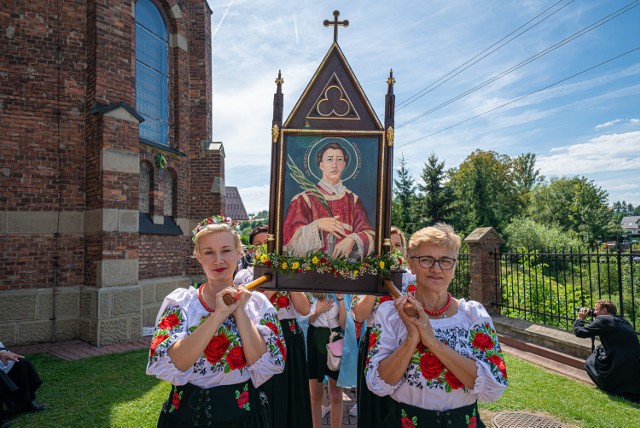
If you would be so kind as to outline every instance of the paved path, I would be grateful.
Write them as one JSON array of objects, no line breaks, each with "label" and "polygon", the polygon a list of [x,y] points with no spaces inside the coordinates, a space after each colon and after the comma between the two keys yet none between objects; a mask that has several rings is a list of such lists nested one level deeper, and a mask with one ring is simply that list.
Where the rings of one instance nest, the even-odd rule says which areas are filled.
[{"label": "paved path", "polygon": [[[12,351],[23,355],[27,354],[48,353],[66,360],[76,360],[115,353],[149,348],[151,337],[146,337],[138,341],[128,344],[108,345],[96,347],[79,340],[64,342],[10,347]],[[510,340],[508,345],[501,340],[501,345],[505,353],[533,363],[553,372],[594,385],[582,367],[581,361],[572,357],[550,351],[546,353],[547,357],[541,356],[539,347],[522,342]],[[343,397],[344,401],[343,427],[357,427],[357,418],[350,416],[348,412],[355,403],[355,390],[349,389],[344,391]],[[329,414],[323,420],[323,427],[330,427]]]}]

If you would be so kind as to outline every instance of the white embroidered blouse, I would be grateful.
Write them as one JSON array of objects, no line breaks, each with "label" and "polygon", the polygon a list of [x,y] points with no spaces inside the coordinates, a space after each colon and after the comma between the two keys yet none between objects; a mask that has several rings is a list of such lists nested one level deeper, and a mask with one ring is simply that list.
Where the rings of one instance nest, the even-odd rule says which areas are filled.
[{"label": "white embroidered blouse", "polygon": [[203,388],[240,383],[250,378],[256,388],[273,376],[283,371],[286,355],[286,351],[280,325],[276,318],[276,311],[262,293],[253,293],[244,309],[248,316],[264,339],[267,350],[253,365],[247,365],[242,348],[242,342],[235,319],[232,315],[225,319],[194,366],[182,372],[175,367],[167,353],[168,349],[175,343],[189,334],[208,318],[209,312],[203,307],[198,298],[197,288],[190,287],[186,289],[176,289],[164,299],[156,320],[156,326],[150,350],[146,373],[167,381],[174,385],[182,385],[190,383]]},{"label": "white embroidered blouse", "polygon": [[431,410],[444,411],[472,404],[477,400],[484,401],[494,401],[501,397],[508,384],[504,359],[491,318],[483,306],[479,302],[460,299],[457,313],[449,318],[431,319],[431,324],[437,338],[462,355],[476,361],[477,375],[473,389],[468,389],[442,363],[429,349],[420,344],[414,353],[404,374],[397,384],[390,385],[380,378],[378,371],[379,363],[393,353],[406,338],[407,331],[392,302],[385,302],[378,307],[377,320],[370,335],[369,350],[366,365],[366,382],[371,391],[380,396],[390,395],[396,401]]}]

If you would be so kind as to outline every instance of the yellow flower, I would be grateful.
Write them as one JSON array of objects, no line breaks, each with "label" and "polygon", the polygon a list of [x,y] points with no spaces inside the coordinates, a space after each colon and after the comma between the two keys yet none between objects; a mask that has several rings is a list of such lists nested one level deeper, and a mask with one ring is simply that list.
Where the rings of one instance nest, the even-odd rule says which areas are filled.
[{"label": "yellow flower", "polygon": [[312,258],[312,262],[314,265],[318,263],[319,259],[318,260],[317,256],[315,256]]},{"label": "yellow flower", "polygon": [[297,261],[293,263],[291,267],[292,270],[296,270],[298,269],[300,265]]},{"label": "yellow flower", "polygon": [[309,271],[311,270],[311,267],[310,266],[306,266],[306,270]]},{"label": "yellow flower", "polygon": [[353,276],[356,277],[358,275],[359,271],[357,269],[353,271]]},{"label": "yellow flower", "polygon": [[265,263],[268,259],[268,258],[266,254],[262,254],[260,257],[260,261],[261,263]]},{"label": "yellow flower", "polygon": [[289,267],[288,266],[287,262],[284,262],[281,264],[281,268],[285,270]]},{"label": "yellow flower", "polygon": [[386,268],[385,267],[385,265],[384,261],[380,261],[379,263],[379,267],[382,269]]}]

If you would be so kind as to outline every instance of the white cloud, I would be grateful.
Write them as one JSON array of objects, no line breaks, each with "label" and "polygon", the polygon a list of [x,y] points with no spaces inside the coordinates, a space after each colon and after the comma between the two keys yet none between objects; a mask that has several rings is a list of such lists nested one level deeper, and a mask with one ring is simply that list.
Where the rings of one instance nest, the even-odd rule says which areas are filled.
[{"label": "white cloud", "polygon": [[247,213],[257,214],[259,212],[263,210],[268,210],[269,206],[269,198],[270,188],[267,184],[262,186],[246,187],[242,187],[238,189]]},{"label": "white cloud", "polygon": [[594,128],[596,129],[600,129],[612,126],[618,123],[622,122],[622,119],[615,119],[615,120],[599,124]]}]

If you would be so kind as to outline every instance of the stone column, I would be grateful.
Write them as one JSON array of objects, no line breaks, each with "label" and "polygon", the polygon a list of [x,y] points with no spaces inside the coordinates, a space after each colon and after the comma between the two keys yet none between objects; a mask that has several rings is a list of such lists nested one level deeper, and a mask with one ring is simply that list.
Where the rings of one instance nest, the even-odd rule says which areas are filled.
[{"label": "stone column", "polygon": [[495,305],[501,303],[501,294],[498,286],[499,278],[499,264],[496,264],[495,254],[500,252],[500,246],[505,242],[493,227],[476,228],[465,240],[469,247],[471,284],[470,285],[470,298],[479,302],[489,311],[498,312],[498,307]]}]

